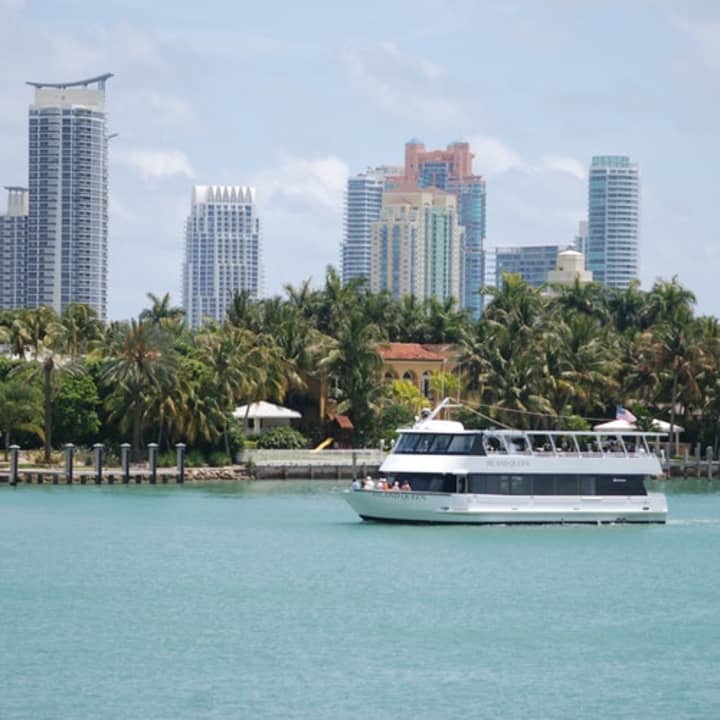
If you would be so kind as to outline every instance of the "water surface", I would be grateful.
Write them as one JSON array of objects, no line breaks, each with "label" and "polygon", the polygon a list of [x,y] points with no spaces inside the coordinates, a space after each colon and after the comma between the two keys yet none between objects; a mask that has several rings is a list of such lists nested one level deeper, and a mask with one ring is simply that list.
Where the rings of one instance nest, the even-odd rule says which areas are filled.
[{"label": "water surface", "polygon": [[0,718],[313,718],[596,718],[714,718],[720,716],[720,623],[717,609],[720,592],[720,486],[703,480],[667,482],[671,518],[667,526],[427,527],[364,524],[342,499],[344,486],[331,482],[270,482],[200,487],[142,486],[0,487]]}]

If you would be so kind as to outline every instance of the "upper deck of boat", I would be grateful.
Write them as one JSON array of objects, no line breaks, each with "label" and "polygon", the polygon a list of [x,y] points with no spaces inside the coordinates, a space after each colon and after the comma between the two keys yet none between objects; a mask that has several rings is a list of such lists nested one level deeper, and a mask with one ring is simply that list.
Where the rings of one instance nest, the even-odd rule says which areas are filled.
[{"label": "upper deck of boat", "polygon": [[460,422],[430,419],[419,422],[415,427],[401,429],[392,453],[403,454],[431,454],[488,455],[497,454],[518,455],[596,457],[659,454],[659,440],[667,434],[656,432],[630,431],[602,431],[526,430],[504,429],[466,430]]}]

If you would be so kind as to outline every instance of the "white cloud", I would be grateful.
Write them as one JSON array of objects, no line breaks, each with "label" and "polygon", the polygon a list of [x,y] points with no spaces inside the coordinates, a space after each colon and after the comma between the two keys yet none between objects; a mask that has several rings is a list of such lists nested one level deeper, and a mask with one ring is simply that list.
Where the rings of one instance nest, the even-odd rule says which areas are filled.
[{"label": "white cloud", "polygon": [[463,102],[448,95],[445,88],[436,83],[442,74],[442,68],[428,60],[402,53],[393,42],[386,42],[381,45],[364,51],[353,49],[346,51],[343,59],[346,70],[355,88],[381,113],[415,125],[419,123],[445,129],[464,125],[468,116]]},{"label": "white cloud", "polygon": [[485,135],[476,135],[469,139],[470,146],[475,155],[474,164],[478,173],[488,176],[494,176],[515,170],[527,174],[540,175],[550,173],[560,173],[572,176],[580,181],[584,181],[587,176],[586,169],[582,162],[571,156],[565,155],[544,155],[537,162],[522,157],[520,153],[509,146],[500,139]]},{"label": "white cloud", "polygon": [[586,166],[581,162],[572,156],[550,155],[541,157],[540,166],[541,170],[559,172],[568,174],[573,176],[583,182],[587,177],[587,173]]},{"label": "white cloud", "polygon": [[489,176],[507,172],[514,169],[522,170],[526,169],[526,164],[518,153],[500,140],[493,137],[480,135],[469,138],[470,147],[475,155],[474,166],[480,174]]},{"label": "white cloud", "polygon": [[110,155],[111,160],[139,172],[145,179],[169,177],[178,175],[190,178],[194,177],[194,171],[187,157],[183,152],[176,150],[138,149],[113,149]]},{"label": "white cloud", "polygon": [[311,159],[289,155],[282,158],[279,164],[262,171],[255,176],[253,183],[256,187],[260,188],[268,203],[280,203],[294,205],[299,201],[303,206],[316,205],[332,207],[342,204],[343,193],[350,168],[341,160],[334,156]]},{"label": "white cloud", "polygon": [[3,17],[6,13],[11,14],[19,11],[24,8],[25,4],[25,0],[0,0],[0,17]]},{"label": "white cloud", "polygon": [[263,230],[263,247],[266,295],[280,293],[285,282],[296,284],[309,277],[319,280],[324,276],[325,265],[336,262],[342,231],[343,195],[349,173],[349,166],[337,156],[307,157],[284,155],[276,162],[253,176],[250,183],[257,188],[258,209]]},{"label": "white cloud", "polygon": [[672,15],[671,24],[678,30],[687,34],[693,46],[694,53],[699,61],[714,72],[720,72],[720,21],[702,21],[679,15]]},{"label": "white cloud", "polygon": [[428,60],[421,58],[417,58],[406,53],[401,52],[397,45],[391,41],[386,41],[381,44],[382,50],[387,56],[398,64],[407,68],[413,71],[417,71],[428,80],[432,81],[438,78],[442,74],[442,70],[440,66]]}]

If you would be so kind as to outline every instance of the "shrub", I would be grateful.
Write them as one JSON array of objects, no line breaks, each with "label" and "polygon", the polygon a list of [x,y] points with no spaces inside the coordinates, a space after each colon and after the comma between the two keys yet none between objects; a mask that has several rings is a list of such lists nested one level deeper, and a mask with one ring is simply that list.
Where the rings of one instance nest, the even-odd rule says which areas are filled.
[{"label": "shrub", "polygon": [[232,464],[229,457],[225,452],[221,451],[214,451],[209,454],[208,464],[213,467],[221,467],[226,466]]},{"label": "shrub", "polygon": [[278,427],[270,430],[261,435],[257,442],[257,447],[261,449],[303,449],[308,447],[308,442],[304,435],[292,428],[284,427]]},{"label": "shrub", "polygon": [[185,462],[186,467],[201,467],[205,465],[205,459],[203,453],[197,449],[193,449],[186,453]]},{"label": "shrub", "polygon": [[157,466],[163,468],[174,467],[176,464],[176,453],[172,451],[166,451],[158,455],[157,462]]}]

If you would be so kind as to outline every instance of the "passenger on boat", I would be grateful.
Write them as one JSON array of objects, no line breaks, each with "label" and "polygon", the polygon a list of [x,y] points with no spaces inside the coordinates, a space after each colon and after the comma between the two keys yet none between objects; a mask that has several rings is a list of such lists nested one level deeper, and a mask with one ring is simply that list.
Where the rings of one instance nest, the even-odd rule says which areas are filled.
[{"label": "passenger on boat", "polygon": [[411,491],[412,488],[407,480],[404,480],[400,488],[401,491]]},{"label": "passenger on boat", "polygon": [[375,484],[371,477],[367,476],[363,483],[363,489],[366,490],[374,490],[375,488]]},{"label": "passenger on boat", "polygon": [[400,486],[398,480],[394,481],[390,490],[393,491],[399,492],[400,490]]},{"label": "passenger on boat", "polygon": [[352,483],[351,485],[351,489],[354,490],[360,490],[363,486],[363,485],[358,478],[355,478]]},{"label": "passenger on boat", "polygon": [[376,489],[383,491],[387,491],[388,489],[388,485],[387,480],[383,477],[382,477],[377,481],[376,485]]}]

